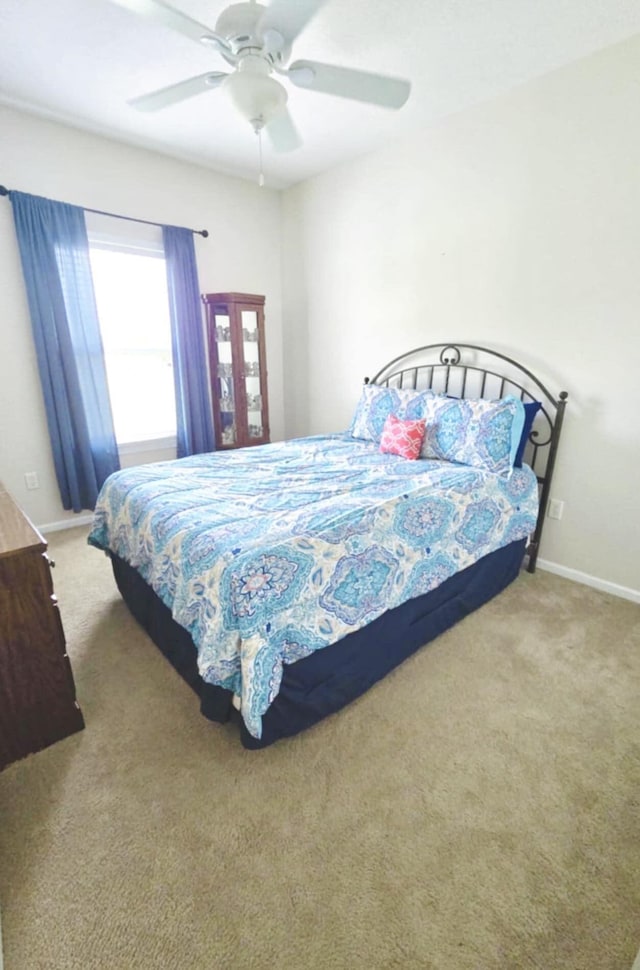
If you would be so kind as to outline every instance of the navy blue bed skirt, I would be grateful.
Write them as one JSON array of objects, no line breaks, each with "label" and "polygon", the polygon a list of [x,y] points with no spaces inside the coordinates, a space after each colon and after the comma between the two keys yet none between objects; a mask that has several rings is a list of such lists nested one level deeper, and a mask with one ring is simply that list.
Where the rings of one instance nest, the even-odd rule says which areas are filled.
[{"label": "navy blue bed skirt", "polygon": [[263,748],[282,738],[296,734],[343,707],[364,692],[415,651],[498,594],[517,577],[524,557],[526,541],[520,540],[490,554],[447,580],[433,591],[386,612],[367,626],[293,664],[285,666],[280,692],[263,718],[263,733],[260,739],[251,737],[232,703],[232,695],[226,690],[203,682],[198,672],[196,649],[188,632],[174,621],[169,610],[133,568],[116,556],[111,556],[117,586],[132,614],[177,671],[199,696],[202,715],[216,722],[238,719],[243,746],[252,749]]}]

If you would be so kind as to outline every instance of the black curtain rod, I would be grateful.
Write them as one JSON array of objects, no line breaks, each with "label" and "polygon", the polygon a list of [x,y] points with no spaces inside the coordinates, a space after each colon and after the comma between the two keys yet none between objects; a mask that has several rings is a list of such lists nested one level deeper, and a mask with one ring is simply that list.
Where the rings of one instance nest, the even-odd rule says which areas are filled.
[{"label": "black curtain rod", "polygon": [[[81,207],[85,211],[106,216],[149,225],[161,227],[162,224],[148,220],[140,219],[133,217],[126,216],[89,208]],[[196,230],[190,229],[192,233],[200,235],[207,239],[209,235],[208,230]],[[0,185],[0,196],[9,196],[10,192],[4,185]]]}]

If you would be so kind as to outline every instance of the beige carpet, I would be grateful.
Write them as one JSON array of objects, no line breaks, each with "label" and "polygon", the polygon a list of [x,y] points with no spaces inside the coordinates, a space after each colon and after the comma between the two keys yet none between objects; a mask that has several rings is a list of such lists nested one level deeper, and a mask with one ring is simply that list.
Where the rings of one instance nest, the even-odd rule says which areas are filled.
[{"label": "beige carpet", "polygon": [[83,529],[51,536],[55,579],[86,730],[0,773],[0,886],[6,970],[265,970],[269,968],[476,970],[630,970],[640,944],[640,607],[547,574],[524,575],[505,593],[423,650],[349,708],[297,738],[256,753],[243,750],[233,727],[211,725],[199,713],[195,697],[130,618],[114,587],[107,558],[85,545]]}]

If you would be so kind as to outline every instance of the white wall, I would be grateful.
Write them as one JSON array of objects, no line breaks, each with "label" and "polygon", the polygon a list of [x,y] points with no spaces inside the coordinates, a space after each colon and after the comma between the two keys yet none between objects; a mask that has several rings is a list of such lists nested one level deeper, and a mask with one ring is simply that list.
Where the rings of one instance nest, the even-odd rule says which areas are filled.
[{"label": "white wall", "polygon": [[[286,192],[283,224],[279,194],[184,163],[0,107],[2,154],[0,181],[8,187],[105,210],[210,230],[209,240],[196,239],[201,287],[206,291],[231,290],[266,293],[270,412],[273,438],[345,428],[353,411],[362,379],[405,348],[451,338],[485,343],[522,360],[552,388],[569,390],[570,399],[553,494],[566,503],[563,521],[547,520],[541,554],[546,561],[633,590],[640,590],[640,504],[636,482],[640,475],[640,384],[636,375],[640,349],[640,131],[637,108],[640,85],[640,37],[521,88],[506,97],[457,115],[432,128]],[[64,519],[56,486],[9,201],[0,201],[0,478],[38,525]],[[22,473],[37,470],[42,488],[27,492]]]},{"label": "white wall", "polygon": [[568,389],[570,398],[552,495],[566,503],[562,521],[546,520],[541,557],[570,570],[636,591],[640,590],[640,380],[637,373],[640,360],[640,37],[522,87],[498,100],[457,115],[435,127],[287,191],[284,206],[285,326],[284,330],[286,435],[345,429],[356,402],[362,378],[399,353],[422,344],[452,339],[487,344],[524,362],[554,390]]},{"label": "white wall", "polygon": [[[235,291],[266,294],[265,309],[271,433],[274,440],[283,437],[281,252],[280,247],[281,201],[278,193],[192,165],[24,114],[0,106],[1,160],[0,181],[9,188],[88,207],[160,222],[209,230],[209,239],[195,236],[200,285],[204,292]],[[35,523],[43,525],[74,517],[63,512],[56,484],[23,281],[9,199],[0,199],[0,478]],[[25,489],[25,471],[36,471],[41,483],[37,492]],[[147,457],[156,459],[170,456],[150,453]]]}]

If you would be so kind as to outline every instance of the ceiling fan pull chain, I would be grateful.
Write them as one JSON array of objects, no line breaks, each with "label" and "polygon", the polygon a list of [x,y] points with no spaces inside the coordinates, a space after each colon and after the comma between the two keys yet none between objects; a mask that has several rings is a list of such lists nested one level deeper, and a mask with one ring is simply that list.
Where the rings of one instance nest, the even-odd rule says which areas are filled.
[{"label": "ceiling fan pull chain", "polygon": [[259,170],[258,185],[263,188],[264,184],[263,162],[262,145],[262,127],[257,129],[258,144],[259,150]]}]

